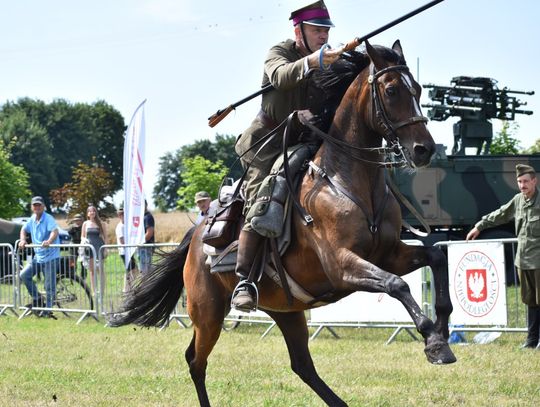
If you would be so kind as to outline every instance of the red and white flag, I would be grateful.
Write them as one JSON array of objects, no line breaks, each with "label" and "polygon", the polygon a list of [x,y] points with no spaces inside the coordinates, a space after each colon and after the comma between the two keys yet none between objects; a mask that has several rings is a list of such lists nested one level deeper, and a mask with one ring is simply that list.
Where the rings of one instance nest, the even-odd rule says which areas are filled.
[{"label": "red and white flag", "polygon": [[[145,147],[145,128],[144,109],[145,99],[137,108],[131,120],[125,135],[124,152],[123,156],[124,204],[124,229],[125,245],[131,245],[144,244],[145,240],[144,237],[145,233],[144,226],[145,195],[143,187],[144,171]],[[125,254],[125,264],[127,269],[131,258],[137,247],[126,247]]]}]

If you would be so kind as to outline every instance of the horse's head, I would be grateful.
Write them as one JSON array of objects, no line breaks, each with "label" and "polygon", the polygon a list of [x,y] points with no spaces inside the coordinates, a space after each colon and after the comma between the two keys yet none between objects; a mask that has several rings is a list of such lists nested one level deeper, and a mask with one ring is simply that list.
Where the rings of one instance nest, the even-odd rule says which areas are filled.
[{"label": "horse's head", "polygon": [[398,154],[402,154],[409,166],[414,168],[428,165],[435,150],[435,143],[426,125],[427,119],[422,115],[419,102],[421,91],[420,85],[415,81],[406,64],[400,42],[396,41],[391,50],[372,46],[366,40],[366,52],[371,61],[369,68],[368,80],[362,85],[369,88],[371,108],[366,110],[371,117],[367,118],[370,127],[384,138],[389,146],[393,146]]}]

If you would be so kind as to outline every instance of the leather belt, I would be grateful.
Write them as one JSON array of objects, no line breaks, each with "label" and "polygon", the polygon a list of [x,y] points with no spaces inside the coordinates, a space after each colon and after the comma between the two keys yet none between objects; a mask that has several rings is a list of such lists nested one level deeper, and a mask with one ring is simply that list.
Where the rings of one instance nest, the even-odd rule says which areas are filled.
[{"label": "leather belt", "polygon": [[256,117],[264,126],[266,128],[270,130],[271,130],[278,126],[279,124],[272,118],[266,113],[261,109],[258,113]]}]

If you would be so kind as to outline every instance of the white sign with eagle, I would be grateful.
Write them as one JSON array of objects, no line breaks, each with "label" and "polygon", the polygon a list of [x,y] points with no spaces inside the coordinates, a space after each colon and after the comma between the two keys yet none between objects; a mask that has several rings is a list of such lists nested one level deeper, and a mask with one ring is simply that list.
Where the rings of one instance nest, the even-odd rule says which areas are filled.
[{"label": "white sign with eagle", "polygon": [[504,245],[500,242],[484,242],[476,241],[463,244],[448,244],[449,283],[450,293],[453,309],[451,320],[451,324],[476,325],[507,325],[505,278]]}]

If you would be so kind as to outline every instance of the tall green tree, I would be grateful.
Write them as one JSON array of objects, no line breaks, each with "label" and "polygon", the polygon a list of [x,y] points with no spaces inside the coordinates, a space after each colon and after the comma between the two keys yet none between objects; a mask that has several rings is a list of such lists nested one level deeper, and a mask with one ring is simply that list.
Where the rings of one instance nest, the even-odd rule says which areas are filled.
[{"label": "tall green tree", "polygon": [[171,210],[176,208],[179,199],[178,192],[181,187],[185,187],[189,184],[185,181],[184,174],[186,170],[184,164],[184,159],[200,156],[212,162],[221,161],[226,168],[231,169],[230,176],[236,179],[242,175],[242,170],[239,163],[232,167],[237,158],[234,148],[236,137],[231,135],[221,135],[217,134],[214,142],[207,140],[197,140],[192,144],[184,146],[174,152],[169,152],[160,158],[158,179],[154,187],[153,194],[154,201],[159,209],[163,211]]},{"label": "tall green tree", "polygon": [[23,165],[30,175],[30,187],[32,191],[45,197],[49,195],[49,191],[68,182],[72,176],[72,170],[80,162],[91,164],[94,160],[111,174],[116,189],[122,188],[122,177],[124,133],[125,129],[124,119],[118,111],[103,101],[99,101],[92,104],[76,103],[74,104],[62,99],[55,100],[51,103],[21,97],[17,102],[8,102],[0,108],[0,138],[9,144],[13,139],[24,140],[24,142],[14,144],[12,152],[14,163]]},{"label": "tall green tree", "polygon": [[178,209],[187,209],[194,206],[194,197],[197,192],[203,190],[209,192],[212,197],[217,197],[218,191],[222,180],[226,175],[228,170],[220,160],[214,163],[198,155],[192,158],[184,158],[183,165],[185,169],[183,176],[186,185],[179,188],[178,193],[179,198],[177,204]]},{"label": "tall green tree", "polygon": [[46,129],[37,122],[29,119],[25,111],[21,110],[17,110],[5,117],[0,119],[0,138],[6,145],[10,145],[11,158],[10,161],[16,165],[22,166],[29,175],[29,186],[33,195],[39,195],[43,197],[47,200],[51,186],[58,185],[53,154],[53,146],[47,133]]},{"label": "tall green tree", "polygon": [[13,165],[10,161],[10,153],[3,143],[0,139],[0,218],[8,219],[23,214],[28,203],[31,195],[28,185],[28,175],[22,166]]},{"label": "tall green tree", "polygon": [[494,155],[508,155],[519,154],[520,149],[519,142],[520,141],[512,136],[518,130],[519,126],[516,122],[503,121],[503,124],[500,132],[497,133],[494,137],[490,147],[490,153]]}]

